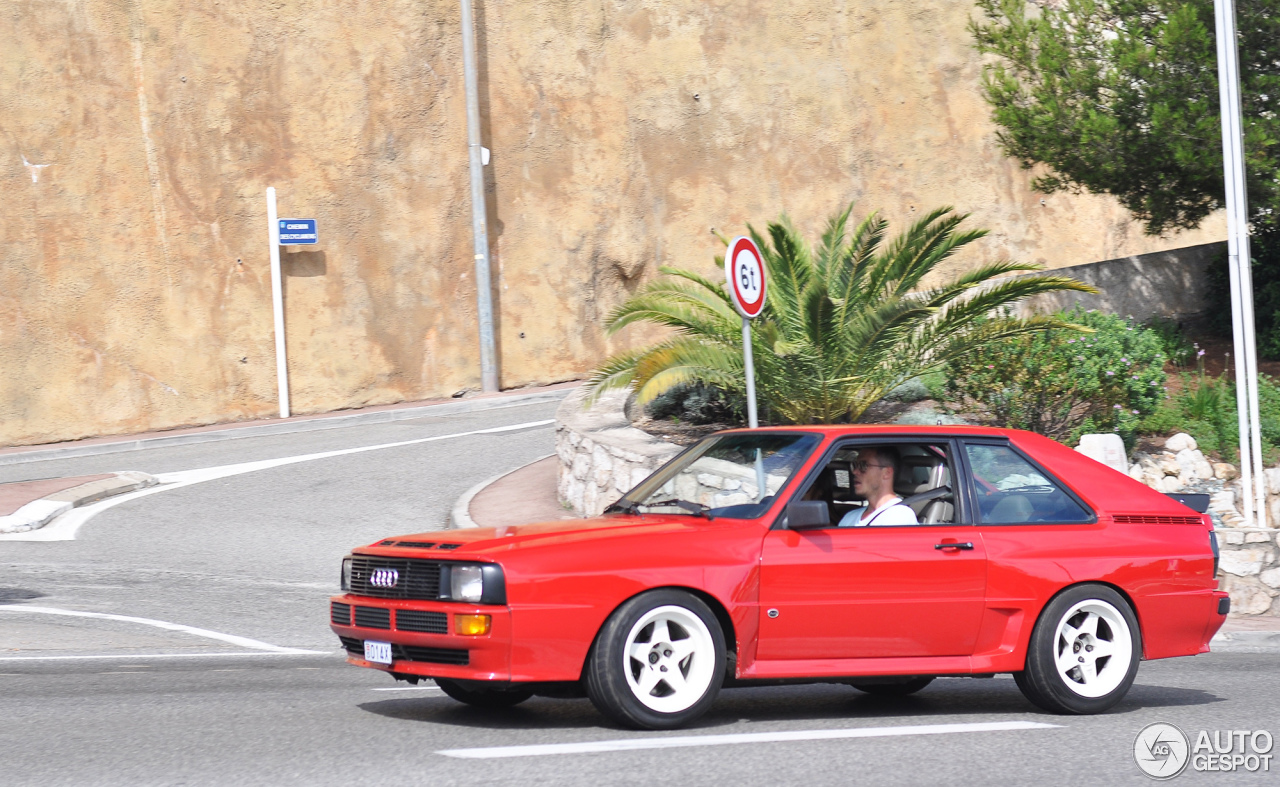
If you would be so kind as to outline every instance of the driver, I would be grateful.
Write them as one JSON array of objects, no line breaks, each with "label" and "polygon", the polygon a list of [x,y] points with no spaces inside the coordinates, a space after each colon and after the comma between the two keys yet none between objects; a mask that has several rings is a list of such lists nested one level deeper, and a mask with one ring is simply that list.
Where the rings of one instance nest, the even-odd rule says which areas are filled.
[{"label": "driver", "polygon": [[894,447],[868,447],[859,451],[858,458],[852,464],[853,491],[867,500],[869,505],[846,513],[839,523],[838,527],[875,525],[886,526],[919,524],[916,513],[893,492],[894,482],[902,466],[900,455]]}]

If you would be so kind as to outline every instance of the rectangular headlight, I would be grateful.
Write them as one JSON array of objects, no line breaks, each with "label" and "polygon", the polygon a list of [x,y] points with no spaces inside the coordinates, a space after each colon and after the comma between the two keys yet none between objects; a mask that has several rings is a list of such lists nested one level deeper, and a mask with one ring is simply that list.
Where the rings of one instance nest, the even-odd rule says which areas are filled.
[{"label": "rectangular headlight", "polygon": [[343,591],[349,591],[351,587],[352,569],[352,565],[353,561],[351,557],[343,558],[340,581],[340,589]]},{"label": "rectangular headlight", "polygon": [[477,565],[454,565],[451,571],[451,591],[450,595],[453,600],[471,603],[479,603],[483,596],[484,585],[482,567]]}]

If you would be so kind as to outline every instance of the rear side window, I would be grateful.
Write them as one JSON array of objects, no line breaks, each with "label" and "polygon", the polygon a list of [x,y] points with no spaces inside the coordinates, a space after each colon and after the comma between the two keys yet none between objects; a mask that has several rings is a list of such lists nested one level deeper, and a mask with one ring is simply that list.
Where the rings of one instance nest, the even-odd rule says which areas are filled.
[{"label": "rear side window", "polygon": [[967,444],[965,448],[974,481],[980,521],[984,524],[1047,523],[1078,523],[1091,521],[1091,514],[1077,502],[1057,483],[1008,446],[999,445]]}]

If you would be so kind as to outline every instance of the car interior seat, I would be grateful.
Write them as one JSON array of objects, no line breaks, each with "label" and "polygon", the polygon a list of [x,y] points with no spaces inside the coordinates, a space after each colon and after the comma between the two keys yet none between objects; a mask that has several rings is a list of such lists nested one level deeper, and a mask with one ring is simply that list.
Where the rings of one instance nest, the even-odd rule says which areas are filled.
[{"label": "car interior seat", "polygon": [[1032,521],[1035,512],[1034,507],[1026,496],[1019,494],[1013,494],[1002,497],[984,518],[985,523],[1006,524]]}]

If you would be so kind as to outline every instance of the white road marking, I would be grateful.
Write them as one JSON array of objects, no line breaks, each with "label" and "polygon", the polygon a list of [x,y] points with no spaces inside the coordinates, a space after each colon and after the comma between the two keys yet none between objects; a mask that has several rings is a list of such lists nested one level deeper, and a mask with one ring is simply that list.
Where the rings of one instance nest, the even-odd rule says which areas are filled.
[{"label": "white road marking", "polygon": [[[173,653],[143,654],[99,654],[56,656],[12,656],[0,657],[0,662],[17,661],[60,661],[116,659],[221,658],[232,657],[270,657],[311,655],[316,651],[280,652],[267,652],[258,651],[254,652]],[[16,675],[25,673],[10,673]]]},{"label": "white road marking", "polygon": [[217,632],[185,625],[138,617],[33,606],[18,606],[0,605],[0,612],[46,614],[52,615],[101,619],[140,624],[220,641],[241,647],[255,650],[279,653],[318,655],[325,652],[283,647],[239,636]]},{"label": "white road marking", "polygon": [[400,687],[378,688],[371,689],[374,691],[382,691],[386,692],[397,691],[441,691],[440,687],[432,686],[412,686],[410,687]]},{"label": "white road marking", "polygon": [[675,748],[712,746],[737,744],[886,737],[1056,728],[1060,725],[1020,721],[1006,722],[966,723],[930,725],[819,730],[808,730],[755,733],[639,738],[573,743],[439,750],[437,754],[458,758],[484,759]]},{"label": "white road marking", "polygon": [[492,434],[546,426],[554,423],[553,418],[512,425],[346,449],[162,474],[156,474],[159,485],[106,499],[97,503],[74,509],[56,518],[40,529],[20,533],[0,534],[0,541],[56,541],[73,540],[79,528],[99,513],[115,506],[139,498],[204,482],[286,465],[365,452],[484,434]]}]

